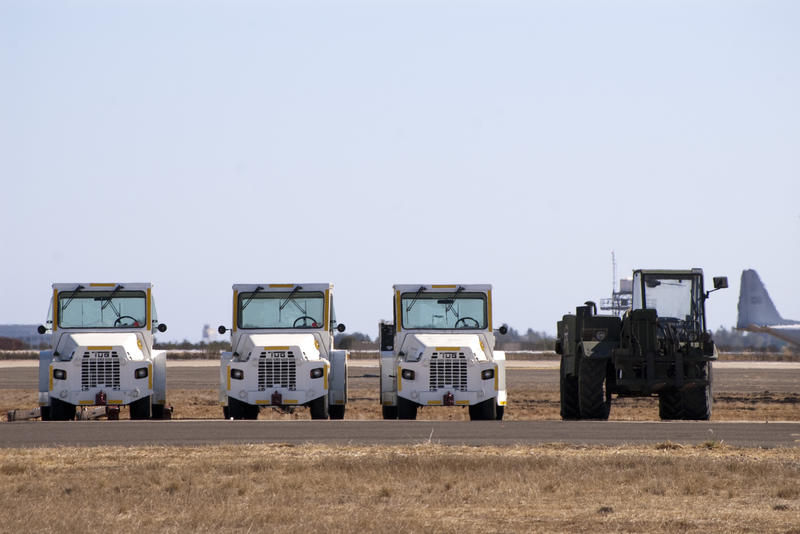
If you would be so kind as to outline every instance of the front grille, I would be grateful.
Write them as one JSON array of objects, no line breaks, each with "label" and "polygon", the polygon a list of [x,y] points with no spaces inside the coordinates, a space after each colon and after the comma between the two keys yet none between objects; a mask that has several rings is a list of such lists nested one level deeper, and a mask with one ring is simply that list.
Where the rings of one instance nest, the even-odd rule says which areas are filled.
[{"label": "front grille", "polygon": [[429,386],[431,391],[447,388],[451,388],[458,391],[467,391],[467,362],[464,353],[446,352],[438,353],[434,352],[431,357]]},{"label": "front grille", "polygon": [[296,365],[293,351],[270,351],[261,353],[259,357],[258,372],[258,391],[264,391],[268,388],[287,388],[292,391],[296,389]]},{"label": "front grille", "polygon": [[81,391],[87,391],[90,389],[100,387],[116,391],[120,390],[120,365],[117,351],[110,351],[108,352],[84,352],[81,363]]}]

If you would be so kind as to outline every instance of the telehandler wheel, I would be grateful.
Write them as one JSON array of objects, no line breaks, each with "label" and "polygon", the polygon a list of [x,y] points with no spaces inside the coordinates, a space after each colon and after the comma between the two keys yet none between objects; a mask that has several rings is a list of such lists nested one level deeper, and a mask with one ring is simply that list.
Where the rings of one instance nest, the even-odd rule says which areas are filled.
[{"label": "telehandler wheel", "polygon": [[579,405],[578,384],[578,380],[576,376],[565,376],[563,357],[560,366],[560,398],[561,416],[563,420],[575,420],[580,418]]},{"label": "telehandler wheel", "polygon": [[482,420],[497,420],[497,410],[496,399],[492,398],[474,405],[469,405],[469,415],[471,421]]},{"label": "telehandler wheel", "polygon": [[398,411],[397,406],[382,406],[382,416],[384,420],[390,420],[398,418]]},{"label": "telehandler wheel", "polygon": [[397,415],[398,419],[407,420],[416,420],[417,414],[418,404],[414,403],[414,402],[404,398],[398,396],[397,403]]},{"label": "telehandler wheel", "polygon": [[76,406],[72,404],[55,399],[51,399],[51,406],[50,415],[53,421],[66,421],[75,419],[76,411]]},{"label": "telehandler wheel", "polygon": [[580,362],[579,367],[578,386],[580,419],[591,419],[608,420],[610,408],[610,396],[607,391],[606,375],[607,363],[605,359],[597,360],[584,358],[579,354]]},{"label": "telehandler wheel", "polygon": [[[659,415],[662,420],[709,420],[712,412],[712,388],[709,384],[703,387],[697,387],[682,391],[672,391],[659,393]],[[711,383],[711,363],[709,362],[702,366],[700,376]]]},{"label": "telehandler wheel", "polygon": [[344,419],[345,409],[345,405],[329,405],[329,415],[331,420],[340,420]]},{"label": "telehandler wheel", "polygon": [[141,398],[129,404],[130,414],[130,419],[137,420],[149,419],[151,414],[151,396]]},{"label": "telehandler wheel", "polygon": [[328,419],[329,414],[328,395],[322,395],[322,396],[309,402],[308,405],[310,409],[310,414],[312,419]]},{"label": "telehandler wheel", "polygon": [[247,404],[233,397],[228,396],[228,417],[237,420],[246,419],[245,415]]}]

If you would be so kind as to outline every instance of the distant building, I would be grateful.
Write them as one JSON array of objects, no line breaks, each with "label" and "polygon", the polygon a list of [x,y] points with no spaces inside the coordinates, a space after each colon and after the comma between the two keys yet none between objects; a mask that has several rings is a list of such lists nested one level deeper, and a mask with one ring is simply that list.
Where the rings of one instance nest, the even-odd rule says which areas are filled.
[{"label": "distant building", "polygon": [[19,340],[20,341],[31,347],[38,347],[42,342],[47,343],[49,338],[38,333],[37,329],[39,325],[29,325],[14,324],[10,325],[0,325],[0,337]]}]

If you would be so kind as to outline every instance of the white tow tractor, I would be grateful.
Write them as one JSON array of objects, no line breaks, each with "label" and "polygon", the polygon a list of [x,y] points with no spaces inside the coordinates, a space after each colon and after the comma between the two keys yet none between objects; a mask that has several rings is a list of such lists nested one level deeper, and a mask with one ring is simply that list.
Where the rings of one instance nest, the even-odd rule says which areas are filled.
[{"label": "white tow tractor", "polygon": [[[260,407],[267,406],[288,412],[298,406],[309,406],[311,419],[343,419],[345,411],[347,388],[347,351],[334,349],[334,331],[343,332],[346,327],[336,321],[333,302],[333,284],[233,284],[233,321],[231,329],[231,352],[224,352],[221,357],[219,398],[226,419],[257,419]],[[219,332],[223,334],[229,329],[220,325]]]},{"label": "white tow tractor", "polygon": [[108,411],[117,415],[120,406],[129,406],[131,419],[165,418],[169,413],[166,409],[166,352],[153,349],[153,331],[166,332],[166,325],[159,323],[149,283],[87,283],[83,284],[52,284],[53,292],[47,325],[38,327],[41,334],[50,332],[52,349],[39,352],[39,403],[43,420],[71,420],[76,417],[76,407],[106,406]]},{"label": "white tow tractor", "polygon": [[[505,383],[505,352],[494,350],[495,340],[492,325],[492,294],[490,285],[416,285],[394,285],[394,322],[384,321],[379,324],[381,405],[384,419],[415,419],[419,406],[468,406],[470,420],[502,420],[507,398]],[[504,335],[508,329],[502,325],[497,331]]]}]

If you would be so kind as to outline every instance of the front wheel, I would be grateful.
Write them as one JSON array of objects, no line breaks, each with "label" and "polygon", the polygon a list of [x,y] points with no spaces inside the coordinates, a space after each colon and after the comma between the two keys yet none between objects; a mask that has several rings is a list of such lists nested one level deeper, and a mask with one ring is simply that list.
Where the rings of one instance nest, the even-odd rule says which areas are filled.
[{"label": "front wheel", "polygon": [[578,380],[577,376],[571,375],[567,375],[564,367],[563,355],[560,365],[560,413],[563,420],[575,420],[580,418],[578,387]]},{"label": "front wheel", "polygon": [[496,420],[500,421],[503,420],[505,406],[498,405],[496,408]]},{"label": "front wheel", "polygon": [[324,395],[307,403],[310,409],[311,419],[319,420],[320,419],[328,419],[329,413],[328,395]]},{"label": "front wheel", "polygon": [[497,420],[497,408],[496,399],[492,398],[476,404],[469,406],[469,415],[471,421],[482,420]]},{"label": "front wheel", "polygon": [[331,420],[340,420],[344,419],[345,409],[345,405],[341,404],[342,405],[329,405],[329,415]]},{"label": "front wheel", "polygon": [[51,400],[50,416],[53,421],[66,421],[75,419],[76,411],[76,406],[72,404],[56,399]]},{"label": "front wheel", "polygon": [[407,420],[416,420],[417,414],[418,404],[411,401],[402,397],[398,397],[397,404],[397,413],[398,419]]},{"label": "front wheel", "polygon": [[133,402],[129,405],[130,413],[130,419],[135,420],[140,420],[149,419],[151,414],[151,399],[149,395],[148,397],[141,398]]},{"label": "front wheel", "polygon": [[382,416],[384,420],[392,420],[398,418],[398,413],[397,406],[382,406]]},{"label": "front wheel", "polygon": [[607,389],[607,361],[603,359],[591,359],[583,358],[580,363],[579,368],[578,386],[580,419],[591,419],[608,420],[610,408],[610,395]]}]

